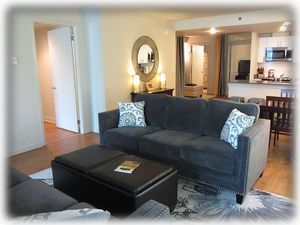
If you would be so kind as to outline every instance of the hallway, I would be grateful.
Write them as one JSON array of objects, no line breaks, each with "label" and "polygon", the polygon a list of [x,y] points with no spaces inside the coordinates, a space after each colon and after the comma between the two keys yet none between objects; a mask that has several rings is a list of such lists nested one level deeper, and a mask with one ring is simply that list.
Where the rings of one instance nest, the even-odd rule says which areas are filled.
[{"label": "hallway", "polygon": [[80,134],[78,133],[72,132],[67,130],[56,127],[55,123],[45,122],[44,123],[45,133],[46,145],[50,144],[51,143],[65,139],[71,137],[78,135]]}]

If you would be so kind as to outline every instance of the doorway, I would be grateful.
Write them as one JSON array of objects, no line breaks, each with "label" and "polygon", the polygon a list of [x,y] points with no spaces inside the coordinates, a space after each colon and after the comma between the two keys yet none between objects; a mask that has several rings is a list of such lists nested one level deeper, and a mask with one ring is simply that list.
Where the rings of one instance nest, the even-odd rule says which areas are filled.
[{"label": "doorway", "polygon": [[76,85],[76,65],[74,59],[75,55],[73,39],[73,30],[71,26],[65,26],[50,24],[34,23],[34,28],[36,51],[40,88],[44,126],[46,144],[71,136],[76,135],[80,132],[79,127],[79,115]]}]

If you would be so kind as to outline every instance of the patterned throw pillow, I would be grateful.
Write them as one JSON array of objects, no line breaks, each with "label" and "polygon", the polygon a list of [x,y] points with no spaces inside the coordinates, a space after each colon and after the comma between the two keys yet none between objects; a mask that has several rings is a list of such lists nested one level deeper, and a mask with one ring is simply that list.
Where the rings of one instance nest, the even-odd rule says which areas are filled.
[{"label": "patterned throw pillow", "polygon": [[128,103],[120,102],[118,103],[120,116],[119,118],[119,122],[118,127],[131,127],[133,126],[144,127],[146,126],[144,114],[144,108],[145,102],[143,101],[139,102],[132,102]]},{"label": "patterned throw pillow", "polygon": [[238,135],[240,134],[248,128],[252,126],[254,122],[255,118],[254,116],[249,116],[243,113],[236,109],[233,109],[229,115],[223,127],[220,138],[225,141],[231,144],[234,149],[237,149],[238,141]]},{"label": "patterned throw pillow", "polygon": [[106,224],[104,223],[108,222],[111,215],[108,211],[104,211],[101,209],[93,209],[85,208],[81,209],[76,209],[53,212],[50,212],[35,214],[27,216],[13,218],[17,222],[25,222],[30,223],[35,222],[49,222],[70,221],[74,222],[78,221],[85,222],[97,222],[102,221],[100,222]]}]

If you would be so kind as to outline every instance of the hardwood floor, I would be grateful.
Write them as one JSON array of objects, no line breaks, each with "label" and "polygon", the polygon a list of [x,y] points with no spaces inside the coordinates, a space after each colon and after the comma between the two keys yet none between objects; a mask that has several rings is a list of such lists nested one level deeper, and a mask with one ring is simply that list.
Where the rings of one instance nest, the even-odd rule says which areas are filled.
[{"label": "hardwood floor", "polygon": [[275,146],[273,146],[273,139],[271,139],[271,142],[268,155],[268,160],[267,165],[262,177],[258,180],[254,186],[254,188],[270,192],[292,198],[296,197],[294,194],[296,182],[294,182],[294,163],[298,162],[293,162],[294,156],[293,149],[294,151],[293,141],[293,137],[286,135],[280,135],[279,139]]},{"label": "hardwood floor", "polygon": [[[291,136],[281,135],[275,147],[272,144],[272,139],[268,155],[268,161],[267,166],[262,177],[258,180],[254,186],[254,188],[265,191],[270,192],[292,198],[294,198],[294,181],[293,176],[294,166],[292,161],[293,157],[293,153],[291,156],[292,145],[293,141]],[[31,174],[50,167],[50,163],[55,157],[90,145],[99,143],[99,135],[95,133],[87,133],[89,134],[82,135],[78,134],[69,136],[59,140],[51,142],[44,147],[27,152],[14,156],[8,158],[8,163],[13,167],[27,174]],[[54,128],[51,132],[54,132]]]},{"label": "hardwood floor", "polygon": [[55,123],[45,122],[44,121],[45,134],[46,144],[47,144],[70,137],[77,135],[80,135],[77,133],[62,129],[56,127]]},{"label": "hardwood floor", "polygon": [[79,134],[71,136],[52,142],[41,148],[36,149],[14,156],[8,158],[8,164],[17,169],[27,174],[31,174],[47,168],[51,166],[51,161],[57,156],[70,152],[74,151],[78,149],[86,147],[90,145],[97,144],[99,143],[99,135],[95,133],[87,133],[89,134],[81,135]]}]

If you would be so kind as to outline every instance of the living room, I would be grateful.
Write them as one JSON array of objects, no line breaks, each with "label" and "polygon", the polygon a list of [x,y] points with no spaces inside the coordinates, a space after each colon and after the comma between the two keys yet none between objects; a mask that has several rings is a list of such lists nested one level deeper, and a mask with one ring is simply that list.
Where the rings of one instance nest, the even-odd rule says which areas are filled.
[{"label": "living room", "polygon": [[[132,80],[136,73],[132,58],[133,46],[139,38],[146,36],[153,40],[158,49],[159,59],[156,72],[151,79],[151,83],[155,88],[159,88],[161,84],[160,75],[165,73],[166,87],[175,91],[171,94],[180,96],[177,85],[178,85],[176,54],[176,38],[178,31],[196,29],[208,30],[212,24],[217,28],[241,26],[249,23],[253,24],[289,21],[295,21],[289,7],[260,6],[228,8],[218,8],[176,9],[170,10],[162,9],[95,7],[61,8],[23,7],[11,7],[7,12],[6,18],[8,31],[6,35],[7,45],[7,53],[10,57],[7,69],[10,76],[7,80],[8,105],[6,127],[8,128],[6,154],[10,165],[29,175],[51,167],[51,161],[57,157],[91,145],[99,144],[105,138],[99,138],[99,113],[117,109],[119,102],[131,102],[131,94],[134,84]],[[74,34],[75,69],[76,75],[77,110],[76,121],[80,120],[79,128],[76,134],[47,144],[47,129],[44,124],[42,96],[40,89],[39,70],[34,24],[46,24],[72,27]],[[269,192],[283,196],[289,200],[286,204],[291,204],[295,198],[293,172],[293,136],[280,135],[279,140],[273,145],[274,134],[271,134],[271,141],[268,150],[268,162],[265,171],[253,187],[265,192]],[[209,76],[207,93],[218,97],[218,77]],[[138,84],[139,91],[147,90],[146,83],[141,79]],[[286,211],[284,218],[291,216],[289,209],[281,209]],[[178,210],[171,215],[183,216]],[[235,21],[239,17],[244,19]],[[240,91],[239,96],[243,96]]]}]

